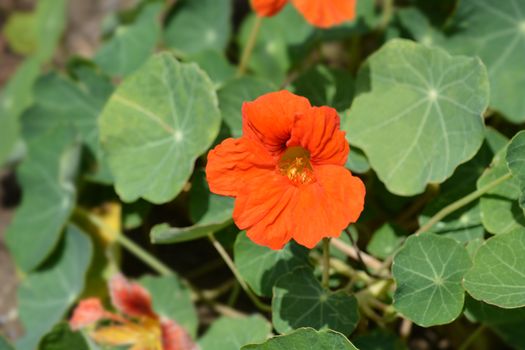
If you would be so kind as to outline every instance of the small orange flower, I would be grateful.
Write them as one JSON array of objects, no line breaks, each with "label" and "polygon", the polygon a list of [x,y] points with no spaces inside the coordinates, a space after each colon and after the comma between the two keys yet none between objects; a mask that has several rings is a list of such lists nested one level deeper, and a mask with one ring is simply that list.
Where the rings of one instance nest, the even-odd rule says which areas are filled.
[{"label": "small orange flower", "polygon": [[242,110],[243,116],[243,136],[237,139],[230,138],[225,140],[208,154],[208,163],[206,169],[207,179],[212,192],[222,195],[236,197],[233,218],[238,227],[247,231],[248,235],[255,243],[279,250],[291,239],[311,249],[324,237],[337,237],[348,224],[357,220],[364,207],[365,187],[360,179],[354,176],[344,167],[349,151],[344,132],[340,130],[339,116],[332,107],[312,107],[307,99],[284,90],[264,95],[252,102],[244,103]]},{"label": "small orange flower", "polygon": [[[291,0],[297,9],[305,18],[308,22],[317,27],[326,28],[338,25],[346,21],[354,20],[356,13],[356,0]],[[252,7],[259,16],[268,17],[272,16],[279,12],[286,4],[289,0],[251,0]]]},{"label": "small orange flower", "polygon": [[[120,314],[112,313],[104,309],[100,300],[96,298],[90,298],[83,300],[77,305],[69,322],[71,329],[76,330],[87,328],[94,328],[89,334],[94,341],[102,345],[113,346],[129,345],[131,350],[198,350],[198,346],[192,341],[186,330],[174,321],[164,317],[160,317],[153,311],[151,297],[148,291],[137,283],[130,282],[121,275],[116,275],[110,280],[109,287],[112,303]],[[96,327],[102,321],[109,321],[111,323]]]}]

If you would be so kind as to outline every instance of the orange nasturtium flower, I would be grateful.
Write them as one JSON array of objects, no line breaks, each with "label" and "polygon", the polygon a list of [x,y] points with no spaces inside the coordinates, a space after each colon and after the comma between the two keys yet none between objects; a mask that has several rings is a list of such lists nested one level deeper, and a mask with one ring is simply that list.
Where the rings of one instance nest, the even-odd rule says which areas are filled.
[{"label": "orange nasturtium flower", "polygon": [[110,281],[109,286],[112,303],[120,314],[107,312],[98,298],[90,298],[82,300],[75,309],[69,322],[72,329],[77,330],[86,328],[90,330],[88,334],[97,343],[107,346],[117,346],[126,345],[130,346],[130,350],[198,350],[197,346],[191,339],[186,330],[174,321],[157,315],[153,310],[151,298],[149,292],[139,284],[128,281],[121,275],[116,275]]},{"label": "orange nasturtium flower", "polygon": [[[356,0],[292,0],[293,4],[309,23],[317,27],[326,28],[338,25],[346,21],[354,20],[356,13]],[[286,5],[289,0],[251,0],[252,7],[259,16],[268,17],[275,15]]]},{"label": "orange nasturtium flower", "polygon": [[244,103],[242,110],[243,118],[243,136],[237,139],[228,138],[209,153],[206,172],[210,190],[217,194],[236,197],[233,218],[238,227],[247,231],[248,237],[257,244],[280,250],[291,238],[307,248],[313,248],[323,237],[338,237],[348,224],[357,220],[364,207],[365,187],[360,179],[354,176],[344,167],[349,151],[344,131],[340,130],[339,117],[335,109],[328,107],[312,107],[307,99],[284,90],[261,96],[254,101]]}]

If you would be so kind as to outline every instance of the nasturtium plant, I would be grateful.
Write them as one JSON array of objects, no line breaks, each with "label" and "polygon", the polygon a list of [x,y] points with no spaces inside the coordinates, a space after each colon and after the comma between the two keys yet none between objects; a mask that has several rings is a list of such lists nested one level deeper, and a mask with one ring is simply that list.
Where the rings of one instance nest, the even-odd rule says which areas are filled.
[{"label": "nasturtium plant", "polygon": [[0,304],[0,350],[278,350],[427,349],[444,346],[451,349],[524,348],[525,300],[525,2],[521,0],[175,0],[96,1],[42,0],[5,2],[1,7],[2,55],[0,69],[0,249],[2,297]]}]

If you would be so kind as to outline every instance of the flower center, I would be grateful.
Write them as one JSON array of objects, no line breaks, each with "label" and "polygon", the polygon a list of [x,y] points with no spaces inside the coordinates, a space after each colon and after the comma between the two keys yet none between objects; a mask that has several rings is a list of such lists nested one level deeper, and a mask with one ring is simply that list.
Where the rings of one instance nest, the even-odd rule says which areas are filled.
[{"label": "flower center", "polygon": [[294,146],[286,149],[278,163],[279,172],[284,176],[288,177],[289,180],[296,185],[313,183],[315,179],[312,166],[310,162],[310,155],[307,150],[299,146]]}]

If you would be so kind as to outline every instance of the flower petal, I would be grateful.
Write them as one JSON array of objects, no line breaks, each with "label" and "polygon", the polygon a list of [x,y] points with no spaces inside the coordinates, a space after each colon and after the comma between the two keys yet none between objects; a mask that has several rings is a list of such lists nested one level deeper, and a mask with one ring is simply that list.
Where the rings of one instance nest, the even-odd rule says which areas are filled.
[{"label": "flower petal", "polygon": [[266,17],[270,17],[274,15],[280,11],[286,4],[288,0],[251,0],[251,5],[254,10],[259,16]]},{"label": "flower petal", "polygon": [[246,179],[259,176],[261,172],[266,173],[269,169],[273,170],[275,167],[275,161],[261,145],[245,137],[237,139],[230,138],[225,140],[213,150],[208,153],[208,160],[206,168],[206,176],[211,192],[222,195],[231,196],[237,196],[239,188],[244,186]]},{"label": "flower petal", "polygon": [[243,134],[244,136],[258,141],[263,144],[268,151],[273,155],[278,155],[282,152],[286,142],[290,137],[294,120],[297,115],[305,113],[311,107],[309,102],[306,98],[298,96],[286,90],[270,93],[261,96],[252,102],[245,102],[242,107],[243,121]]},{"label": "flower petal", "polygon": [[152,308],[151,296],[147,290],[137,283],[128,281],[124,276],[117,274],[110,279],[109,288],[112,303],[116,309],[127,316],[136,317],[144,317],[157,318],[157,317]]},{"label": "flower petal", "polygon": [[293,127],[291,137],[287,144],[288,147],[296,146],[300,146],[306,149],[310,152],[310,161],[315,165],[331,164],[336,165],[344,165],[348,156],[349,148],[348,144],[345,138],[345,132],[340,130],[340,120],[336,110],[329,107],[311,107],[307,113],[296,116]]},{"label": "flower petal", "polygon": [[72,330],[78,330],[87,326],[94,324],[103,318],[106,312],[103,307],[100,299],[96,298],[89,298],[87,299],[81,300],[74,310],[71,318],[69,322],[70,326]]},{"label": "flower petal", "polygon": [[314,170],[317,182],[297,188],[298,189],[290,215],[291,219],[294,224],[293,238],[297,243],[312,249],[323,237],[338,237],[342,231],[351,223],[357,221],[364,207],[365,188],[363,182],[357,177],[351,175],[350,171],[341,166],[326,165],[315,167]]},{"label": "flower petal", "polygon": [[193,341],[185,329],[175,322],[171,320],[167,319],[163,319],[161,323],[161,327],[162,339],[163,350],[198,350],[198,347]]},{"label": "flower petal", "polygon": [[346,21],[354,20],[356,13],[356,0],[292,0],[295,6],[308,22],[317,27],[326,28],[338,25]]},{"label": "flower petal", "polygon": [[290,217],[282,214],[286,214],[286,210],[294,196],[296,190],[295,186],[291,185],[287,178],[275,172],[268,172],[266,176],[250,179],[242,192],[240,192],[236,200],[233,214],[233,218],[237,226],[241,229],[246,229],[248,237],[257,244],[266,246],[272,249],[280,249],[291,239],[291,224]]}]

